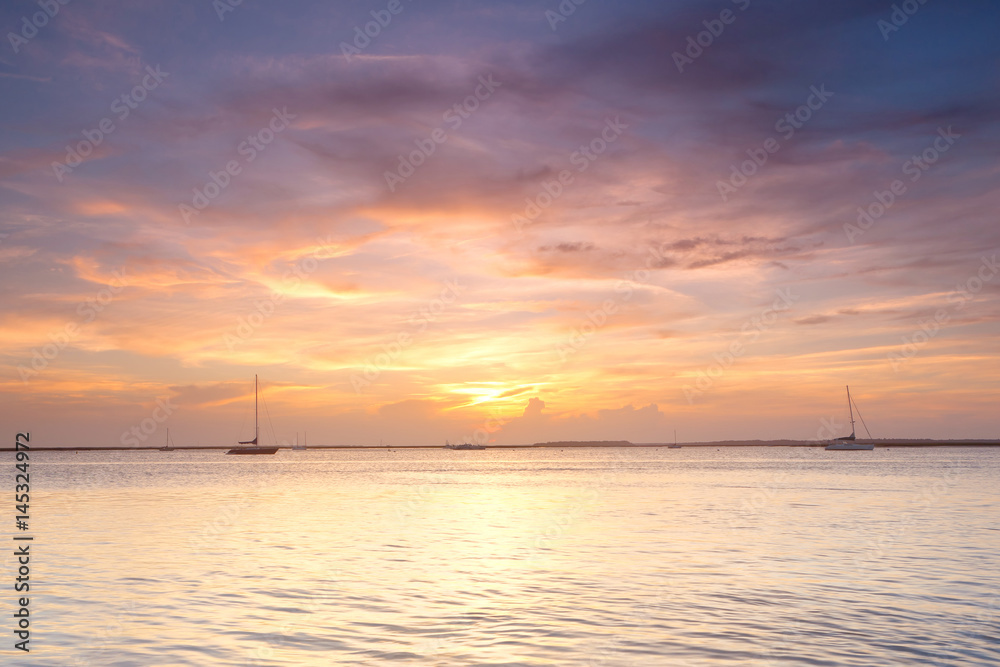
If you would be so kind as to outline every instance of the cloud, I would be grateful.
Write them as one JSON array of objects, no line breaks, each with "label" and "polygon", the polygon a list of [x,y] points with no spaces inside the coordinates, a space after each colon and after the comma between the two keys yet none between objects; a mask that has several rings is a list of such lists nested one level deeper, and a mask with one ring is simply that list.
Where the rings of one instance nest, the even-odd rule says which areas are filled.
[{"label": "cloud", "polygon": [[573,440],[583,441],[632,439],[637,442],[655,441],[664,435],[668,418],[654,403],[638,409],[630,404],[619,408],[598,410],[594,413],[580,413],[564,412],[552,414],[545,412],[546,402],[538,397],[532,397],[525,406],[522,415],[505,423],[495,437],[497,443],[528,444],[535,442]]},{"label": "cloud", "polygon": [[796,324],[805,325],[809,325],[822,324],[828,322],[832,319],[830,316],[822,315],[815,315],[813,316],[798,318],[793,320]]}]

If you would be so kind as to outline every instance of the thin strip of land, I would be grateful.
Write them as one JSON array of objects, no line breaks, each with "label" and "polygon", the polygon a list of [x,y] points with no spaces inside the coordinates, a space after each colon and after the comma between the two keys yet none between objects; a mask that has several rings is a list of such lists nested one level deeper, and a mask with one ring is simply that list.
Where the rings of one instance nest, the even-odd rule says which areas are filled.
[{"label": "thin strip of land", "polygon": [[[486,449],[579,448],[666,448],[674,443],[634,443],[627,441],[557,441],[515,445],[487,445]],[[974,439],[952,440],[902,439],[877,439],[868,441],[878,447],[1000,447],[1000,440],[984,440]],[[167,450],[156,447],[95,446],[32,447],[30,451],[173,451],[207,451],[232,449],[234,445],[210,446],[174,446]],[[678,442],[681,447],[783,447],[823,447],[829,443],[821,441],[775,440],[771,441],[754,440],[748,441]],[[376,451],[393,450],[442,449],[441,445],[382,446],[359,445],[310,445],[306,448],[296,448],[289,446],[277,447],[282,450],[295,451],[340,450],[369,450]],[[5,452],[16,451],[11,447],[0,449]]]}]

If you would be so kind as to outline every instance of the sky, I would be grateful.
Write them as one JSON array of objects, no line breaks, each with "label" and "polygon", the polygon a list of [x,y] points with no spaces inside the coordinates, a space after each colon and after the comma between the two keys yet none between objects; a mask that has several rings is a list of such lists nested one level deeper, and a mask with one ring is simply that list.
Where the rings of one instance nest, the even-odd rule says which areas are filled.
[{"label": "sky", "polygon": [[753,0],[678,2],[584,0],[267,2],[254,0],[10,2],[0,7],[0,419],[9,435],[30,430],[36,446],[162,445],[169,432],[174,445],[227,445],[252,433],[254,375],[262,389],[262,442],[290,442],[307,431],[309,444],[398,446],[467,441],[500,444],[574,440],[686,441],[825,438],[848,435],[847,384],[874,438],[999,438],[1000,194],[1000,6],[987,0],[792,2]]}]

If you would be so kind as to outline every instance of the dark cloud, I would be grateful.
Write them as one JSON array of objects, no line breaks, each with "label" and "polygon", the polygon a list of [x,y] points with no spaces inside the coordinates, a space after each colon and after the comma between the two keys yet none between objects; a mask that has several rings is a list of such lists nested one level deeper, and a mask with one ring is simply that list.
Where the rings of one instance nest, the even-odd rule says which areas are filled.
[{"label": "dark cloud", "polygon": [[798,318],[793,320],[796,324],[803,325],[811,325],[822,324],[830,321],[832,317],[823,315],[817,315],[808,317]]},{"label": "dark cloud", "polygon": [[576,253],[591,251],[595,249],[595,245],[593,243],[583,242],[575,242],[573,243],[560,243],[555,245],[541,246],[538,251],[545,252]]}]

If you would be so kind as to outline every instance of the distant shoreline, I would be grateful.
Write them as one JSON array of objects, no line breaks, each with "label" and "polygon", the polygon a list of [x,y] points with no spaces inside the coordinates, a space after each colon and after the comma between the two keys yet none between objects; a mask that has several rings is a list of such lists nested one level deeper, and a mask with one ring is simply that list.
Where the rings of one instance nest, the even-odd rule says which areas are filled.
[{"label": "distant shoreline", "polygon": [[[568,441],[540,443],[521,445],[487,445],[485,449],[532,449],[555,448],[665,448],[673,443],[592,442]],[[936,440],[885,439],[872,441],[876,448],[898,447],[1000,447],[1000,440]],[[731,441],[679,443],[683,448],[712,447],[720,448],[763,447],[825,447],[827,442],[808,442],[785,440],[772,441]],[[333,446],[311,445],[306,449],[297,450],[290,446],[277,448],[288,451],[345,450],[369,450],[373,451],[398,450],[443,449],[442,445],[382,446],[349,445]],[[161,451],[160,447],[140,447],[107,446],[103,447],[32,447],[30,451]],[[232,449],[233,445],[219,446],[173,446],[170,451],[215,451]],[[4,452],[14,452],[14,448],[0,448]]]}]

